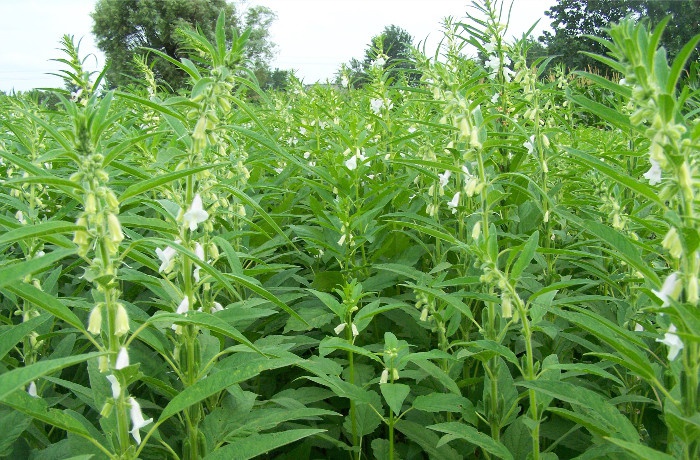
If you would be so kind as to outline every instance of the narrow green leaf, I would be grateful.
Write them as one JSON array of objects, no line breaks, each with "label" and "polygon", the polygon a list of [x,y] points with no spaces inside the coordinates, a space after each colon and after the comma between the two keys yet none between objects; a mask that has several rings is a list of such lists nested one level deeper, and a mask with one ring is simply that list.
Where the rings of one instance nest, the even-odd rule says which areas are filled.
[{"label": "narrow green leaf", "polygon": [[18,390],[23,390],[25,386],[43,376],[73,365],[78,364],[92,358],[97,357],[102,355],[102,353],[96,352],[52,360],[41,361],[24,367],[17,368],[0,375],[0,401],[4,402],[7,397]]},{"label": "narrow green leaf", "polygon": [[675,58],[672,66],[669,75],[666,87],[666,92],[669,94],[673,94],[679,79],[688,60],[692,53],[697,51],[697,46],[700,41],[700,33],[692,38],[681,50]]},{"label": "narrow green leaf", "polygon": [[46,322],[52,316],[48,315],[42,315],[30,319],[19,324],[12,326],[4,332],[0,334],[0,361],[4,358],[7,353],[21,340],[28,334]]},{"label": "narrow green leaf", "polygon": [[606,440],[621,447],[631,453],[634,454],[637,459],[644,460],[674,460],[675,457],[643,445],[641,444],[622,440],[617,438],[605,437]]},{"label": "narrow green leaf", "polygon": [[33,238],[40,238],[44,236],[53,236],[57,234],[69,233],[84,228],[71,222],[55,221],[48,221],[33,225],[25,225],[11,230],[0,236],[0,245],[6,244]]},{"label": "narrow green leaf", "polygon": [[7,290],[39,307],[57,318],[62,320],[79,330],[84,331],[85,329],[79,318],[66,306],[57,298],[37,288],[30,284],[22,283],[17,283],[5,288]]},{"label": "narrow green leaf", "polygon": [[638,179],[631,177],[627,174],[619,171],[612,166],[589,154],[574,148],[564,147],[570,156],[568,159],[584,167],[592,168],[642,196],[659,205],[664,205],[658,195],[658,191],[646,184],[639,181]]},{"label": "narrow green leaf", "polygon": [[628,117],[615,110],[581,95],[572,95],[568,89],[567,91],[567,95],[570,100],[592,113],[607,121],[615,127],[628,131],[633,129]]},{"label": "narrow green leaf", "polygon": [[241,439],[237,438],[232,440],[231,444],[225,446],[217,449],[213,452],[205,457],[204,460],[248,460],[260,456],[272,450],[307,437],[327,431],[322,429],[294,429],[280,432],[257,434]]},{"label": "narrow green leaf", "polygon": [[164,409],[159,418],[157,424],[161,424],[169,418],[194,404],[227,388],[236,384],[257,376],[264,371],[298,364],[302,359],[295,357],[269,358],[253,355],[250,360],[234,369],[227,369],[208,375],[206,379],[199,380],[193,385],[186,388],[172,399]]},{"label": "narrow green leaf", "polygon": [[36,258],[0,267],[0,289],[24,279],[28,275],[36,274],[46,268],[55,266],[57,262],[66,257],[75,253],[75,249],[57,249],[41,257]]},{"label": "narrow green leaf", "polygon": [[524,270],[530,263],[535,254],[539,240],[539,231],[535,231],[528,239],[524,245],[517,260],[512,266],[510,272],[510,278],[517,281]]},{"label": "narrow green leaf", "polygon": [[118,199],[122,203],[128,199],[155,188],[178,179],[186,177],[208,169],[212,169],[220,166],[221,165],[211,164],[176,171],[144,180],[136,183],[126,189]]},{"label": "narrow green leaf", "polygon": [[637,431],[630,421],[613,406],[606,402],[601,395],[578,385],[562,381],[553,380],[518,381],[516,385],[528,388],[576,406],[590,417],[594,417],[600,426],[608,435],[619,434],[629,441],[634,441],[638,439]]},{"label": "narrow green leaf", "polygon": [[513,460],[512,455],[504,445],[485,434],[480,432],[474,427],[458,422],[446,422],[427,426],[427,428],[452,436],[446,436],[438,443],[438,447],[449,440],[454,439],[453,436],[467,441],[481,448],[485,451],[499,458],[507,460]]}]

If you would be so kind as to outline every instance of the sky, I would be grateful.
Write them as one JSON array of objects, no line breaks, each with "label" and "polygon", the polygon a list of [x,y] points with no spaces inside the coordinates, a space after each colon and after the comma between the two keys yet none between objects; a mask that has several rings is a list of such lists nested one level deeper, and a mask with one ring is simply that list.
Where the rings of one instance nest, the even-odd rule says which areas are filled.
[{"label": "sky", "polygon": [[[307,83],[332,79],[342,63],[347,63],[353,58],[361,59],[372,37],[381,33],[386,25],[396,25],[408,31],[414,38],[414,43],[425,42],[428,53],[433,53],[441,36],[442,19],[448,16],[462,20],[471,4],[471,0],[247,0],[246,4],[267,6],[278,15],[271,28],[271,39],[277,45],[276,55],[270,66],[285,69],[293,69],[298,77]],[[86,70],[100,70],[104,64],[104,55],[97,49],[91,32],[92,22],[90,15],[97,0],[0,0],[0,92],[23,91],[38,87],[62,87],[62,79],[48,74],[55,73],[65,67],[51,59],[66,57],[59,49],[62,36],[68,34],[80,41],[80,54],[84,57]],[[555,4],[557,0],[513,0],[513,11],[507,36],[520,35],[541,19],[534,33],[536,37],[549,26],[548,18],[543,15],[544,11]],[[510,0],[506,0],[506,7],[510,5]]]}]

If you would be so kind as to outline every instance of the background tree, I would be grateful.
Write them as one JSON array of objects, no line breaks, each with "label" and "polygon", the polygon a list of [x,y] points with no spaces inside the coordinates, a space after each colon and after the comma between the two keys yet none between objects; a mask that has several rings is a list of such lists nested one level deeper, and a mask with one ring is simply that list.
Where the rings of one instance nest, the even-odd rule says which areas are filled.
[{"label": "background tree", "polygon": [[386,56],[384,67],[395,83],[403,76],[408,84],[415,85],[419,82],[421,75],[416,69],[415,61],[413,57],[413,37],[405,30],[395,25],[385,26],[382,33],[373,37],[365,52],[364,61],[353,59],[345,66],[345,70],[349,75],[350,80],[356,87],[364,85],[367,81],[367,71],[380,54]]},{"label": "background tree", "polygon": [[556,33],[546,32],[538,39],[546,45],[548,55],[559,55],[553,63],[562,63],[571,68],[584,69],[590,67],[601,68],[601,63],[579,52],[584,51],[600,54],[606,54],[607,50],[600,44],[584,36],[589,35],[605,36],[604,29],[612,23],[617,22],[629,14],[638,19],[647,18],[653,27],[667,15],[672,14],[673,18],[667,27],[661,41],[672,59],[682,47],[691,37],[700,32],[700,0],[559,0],[557,4],[544,13],[552,19],[551,26]]},{"label": "background tree", "polygon": [[[270,42],[268,29],[276,15],[266,7],[254,7],[247,10],[243,18],[238,15],[235,6],[225,0],[98,0],[93,13],[93,30],[98,48],[104,51],[109,67],[106,78],[110,86],[123,86],[141,77],[133,63],[134,54],[148,54],[142,47],[156,49],[178,60],[186,55],[180,48],[180,40],[176,31],[180,28],[199,28],[205,37],[213,39],[216,22],[220,12],[225,11],[227,25],[232,26],[241,31],[247,28],[252,29],[246,55],[254,70],[265,68],[272,55],[274,45]],[[175,90],[187,84],[186,74],[168,63],[153,57],[150,61],[156,78],[167,83]]]}]

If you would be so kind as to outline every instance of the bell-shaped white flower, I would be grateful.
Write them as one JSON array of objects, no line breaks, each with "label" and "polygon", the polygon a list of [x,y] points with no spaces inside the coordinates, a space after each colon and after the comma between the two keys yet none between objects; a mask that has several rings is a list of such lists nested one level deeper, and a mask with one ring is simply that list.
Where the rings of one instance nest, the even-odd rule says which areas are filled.
[{"label": "bell-shaped white flower", "polygon": [[453,215],[457,212],[457,208],[459,204],[460,196],[460,192],[456,192],[452,199],[447,205],[449,209],[451,209]]},{"label": "bell-shaped white flower", "polygon": [[161,262],[161,265],[159,269],[159,273],[169,271],[174,263],[174,258],[177,253],[177,251],[168,245],[164,250],[159,249],[161,248],[156,248],[155,252]]},{"label": "bell-shaped white flower", "polygon": [[662,169],[660,165],[657,161],[650,157],[651,168],[642,176],[649,181],[649,185],[655,185],[661,182]]},{"label": "bell-shaped white flower", "polygon": [[119,397],[121,393],[121,386],[116,376],[112,375],[109,375],[105,378],[110,382],[113,398],[115,399],[119,398]]},{"label": "bell-shaped white flower", "polygon": [[120,370],[125,368],[129,366],[130,362],[128,352],[125,347],[121,347],[118,353],[114,369]]},{"label": "bell-shaped white flower", "polygon": [[668,355],[668,359],[672,361],[676,358],[680,350],[684,348],[683,342],[681,340],[678,335],[674,334],[677,330],[675,325],[671,324],[669,328],[668,332],[666,332],[663,339],[656,339],[656,341],[664,344],[669,347]]},{"label": "bell-shaped white flower", "polygon": [[354,155],[344,162],[345,166],[351,171],[356,169],[357,167],[357,157]]},{"label": "bell-shaped white flower", "polygon": [[380,378],[379,384],[383,384],[388,383],[388,369],[385,368],[382,372]]},{"label": "bell-shaped white flower", "polygon": [[203,208],[202,200],[200,194],[196,194],[188,211],[184,214],[183,221],[184,225],[190,229],[190,231],[195,231],[197,228],[199,223],[206,221],[208,219],[209,215]]},{"label": "bell-shaped white flower", "polygon": [[448,183],[449,179],[451,175],[451,171],[447,170],[442,174],[438,174],[440,187],[445,187]]},{"label": "bell-shaped white flower", "polygon": [[136,400],[132,396],[128,400],[130,407],[130,416],[132,424],[132,429],[130,432],[134,438],[138,445],[141,443],[141,438],[139,430],[153,422],[152,418],[145,420],[142,413],[140,406]]},{"label": "bell-shaped white flower", "polygon": [[115,326],[114,335],[120,337],[129,332],[130,328],[129,325],[129,321],[127,312],[125,308],[121,303],[117,303],[117,309],[115,317]]},{"label": "bell-shaped white flower", "polygon": [[31,381],[27,388],[27,393],[31,396],[37,398],[38,398],[38,396],[36,384],[34,381]]},{"label": "bell-shaped white flower", "polygon": [[530,136],[529,140],[523,143],[523,146],[528,150],[528,154],[533,155],[534,155],[535,143],[535,136],[533,135],[531,136]]},{"label": "bell-shaped white flower", "polygon": [[342,332],[343,332],[346,326],[346,323],[344,322],[342,323],[341,323],[337,326],[334,329],[335,334],[338,335]]},{"label": "bell-shaped white flower", "polygon": [[682,289],[682,284],[678,272],[674,272],[666,278],[664,282],[660,291],[652,290],[653,293],[663,301],[662,307],[667,307],[669,304],[671,299],[675,299],[679,296]]},{"label": "bell-shaped white flower", "polygon": [[190,307],[189,302],[189,297],[185,296],[179,305],[176,311],[176,313],[180,314],[184,314],[189,311]]},{"label": "bell-shaped white flower", "polygon": [[218,302],[214,301],[210,311],[213,313],[224,310],[223,306]]}]

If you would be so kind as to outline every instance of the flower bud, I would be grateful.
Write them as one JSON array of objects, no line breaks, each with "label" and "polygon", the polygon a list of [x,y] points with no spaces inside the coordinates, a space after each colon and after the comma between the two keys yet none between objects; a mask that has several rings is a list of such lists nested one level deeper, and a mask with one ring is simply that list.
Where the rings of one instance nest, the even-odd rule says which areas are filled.
[{"label": "flower bud", "polygon": [[472,237],[475,241],[476,240],[480,237],[481,233],[481,221],[477,221],[474,226],[472,230]]},{"label": "flower bud", "polygon": [[124,238],[121,226],[119,220],[115,214],[109,212],[107,219],[108,228],[109,232],[110,239],[113,243],[117,244],[121,242]]},{"label": "flower bud", "polygon": [[100,334],[101,330],[102,320],[102,304],[97,304],[92,310],[89,316],[88,325],[87,329],[91,334],[96,335]]},{"label": "flower bud", "polygon": [[677,259],[681,257],[683,250],[680,238],[675,227],[671,227],[662,242],[662,247],[667,250],[668,250],[671,256]]},{"label": "flower bud", "polygon": [[128,315],[125,308],[121,303],[117,303],[117,308],[115,316],[115,329],[114,333],[118,338],[129,332],[129,322]]}]

